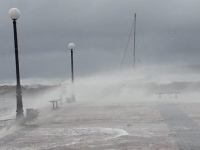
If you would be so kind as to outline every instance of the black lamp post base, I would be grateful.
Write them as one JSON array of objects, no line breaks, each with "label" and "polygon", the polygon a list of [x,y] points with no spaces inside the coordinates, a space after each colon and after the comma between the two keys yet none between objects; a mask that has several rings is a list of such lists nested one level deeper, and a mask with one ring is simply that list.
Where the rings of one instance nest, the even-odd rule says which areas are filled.
[{"label": "black lamp post base", "polygon": [[17,113],[16,116],[15,123],[19,125],[23,125],[25,120],[23,119],[25,118],[23,112],[19,113]]}]

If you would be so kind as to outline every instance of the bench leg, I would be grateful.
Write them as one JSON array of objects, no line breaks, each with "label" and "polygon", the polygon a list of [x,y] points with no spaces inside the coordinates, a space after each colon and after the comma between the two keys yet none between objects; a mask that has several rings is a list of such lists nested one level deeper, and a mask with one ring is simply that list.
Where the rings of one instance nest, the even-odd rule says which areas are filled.
[{"label": "bench leg", "polygon": [[54,101],[53,103],[53,110],[54,108]]},{"label": "bench leg", "polygon": [[56,108],[58,108],[58,105],[56,101]]}]

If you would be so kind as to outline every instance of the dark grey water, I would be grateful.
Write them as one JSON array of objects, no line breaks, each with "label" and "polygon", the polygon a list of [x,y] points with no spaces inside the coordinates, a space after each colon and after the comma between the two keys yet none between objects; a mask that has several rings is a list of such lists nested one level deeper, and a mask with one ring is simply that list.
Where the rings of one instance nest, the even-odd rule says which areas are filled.
[{"label": "dark grey water", "polygon": [[[0,86],[0,120],[5,119],[10,119],[15,117],[16,111],[16,87],[14,86]],[[36,107],[36,106],[40,107],[39,104],[36,104],[37,101],[41,101],[42,98],[45,102],[44,94],[48,93],[49,91],[56,90],[58,91],[58,86],[47,86],[39,85],[35,86],[35,85],[33,86],[23,86],[22,89],[22,98],[24,106],[24,110],[29,107]],[[59,96],[58,94],[54,96]],[[43,106],[41,102],[41,107]]]}]

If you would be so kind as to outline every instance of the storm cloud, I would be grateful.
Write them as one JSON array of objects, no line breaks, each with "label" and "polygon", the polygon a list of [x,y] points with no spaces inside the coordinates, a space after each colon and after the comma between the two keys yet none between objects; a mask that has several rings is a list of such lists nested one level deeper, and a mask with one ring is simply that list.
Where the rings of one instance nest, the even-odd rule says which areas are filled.
[{"label": "storm cloud", "polygon": [[[141,60],[141,65],[145,66],[154,65],[177,65],[196,64],[200,63],[199,55],[200,39],[200,0],[105,0],[12,0],[0,0],[0,68],[1,72],[0,79],[11,79],[15,78],[15,70],[14,49],[12,21],[7,14],[11,7],[15,7],[19,9],[22,14],[17,22],[19,46],[20,68],[22,78],[41,77],[70,77],[70,52],[67,45],[72,41],[76,45],[74,53],[75,71],[76,76],[83,76],[101,72],[119,70],[125,50],[135,13],[137,13],[136,53],[137,60]],[[123,68],[129,68],[133,66],[133,37],[132,37],[127,51]]]}]

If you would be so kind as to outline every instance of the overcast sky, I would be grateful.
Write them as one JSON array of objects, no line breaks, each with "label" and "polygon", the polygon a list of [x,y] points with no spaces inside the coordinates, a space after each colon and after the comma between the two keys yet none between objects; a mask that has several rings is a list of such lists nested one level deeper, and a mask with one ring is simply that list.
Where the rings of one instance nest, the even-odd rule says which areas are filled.
[{"label": "overcast sky", "polygon": [[[20,72],[22,78],[48,77],[50,78],[57,77],[70,77],[70,52],[67,45],[71,42],[75,43],[76,47],[74,51],[75,76],[84,76],[106,71],[119,70],[125,50],[134,17],[134,13],[137,13],[136,53],[137,59],[141,60],[141,63],[137,62],[137,66],[154,66],[200,64],[200,0],[0,0],[0,75],[0,79],[15,79],[15,66],[14,45],[12,21],[7,14],[11,7],[15,7],[19,9],[22,14],[17,22],[20,64]],[[132,35],[124,63],[123,68],[133,67],[133,37]]]}]

